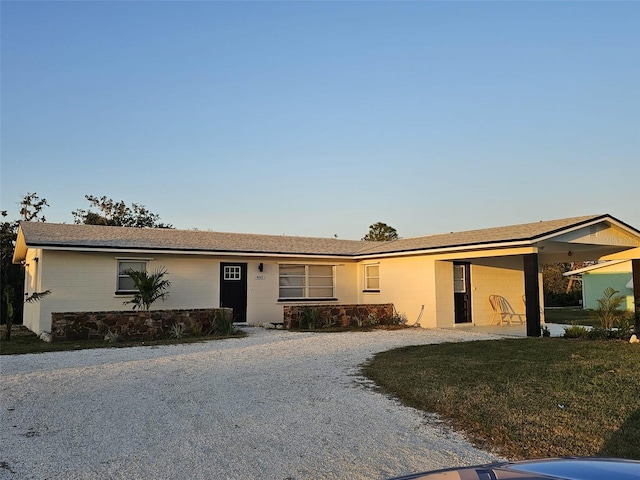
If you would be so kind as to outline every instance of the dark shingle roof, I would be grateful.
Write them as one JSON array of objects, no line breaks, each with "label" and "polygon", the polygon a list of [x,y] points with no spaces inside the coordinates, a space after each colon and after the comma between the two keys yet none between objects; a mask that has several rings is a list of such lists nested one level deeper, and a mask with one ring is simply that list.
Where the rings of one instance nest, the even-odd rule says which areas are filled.
[{"label": "dark shingle roof", "polygon": [[515,225],[442,234],[408,238],[404,238],[371,246],[358,252],[362,254],[367,254],[401,252],[435,249],[510,242],[527,241],[533,241],[542,237],[608,216],[608,215],[585,216]]},{"label": "dark shingle roof", "polygon": [[28,246],[67,247],[93,249],[102,248],[124,250],[168,250],[198,252],[222,252],[323,255],[340,256],[352,256],[365,242],[341,239],[229,233],[189,230],[113,227],[108,226],[57,224],[38,222],[22,222],[21,226]]},{"label": "dark shingle roof", "polygon": [[22,222],[21,227],[27,245],[31,247],[51,247],[81,249],[108,249],[128,251],[153,250],[212,253],[216,252],[266,254],[333,256],[357,257],[363,255],[383,254],[511,242],[524,242],[531,241],[604,218],[612,218],[607,215],[586,216],[452,233],[400,239],[387,242],[369,242],[359,240],[231,233],[188,230],[133,228],[34,222]]}]

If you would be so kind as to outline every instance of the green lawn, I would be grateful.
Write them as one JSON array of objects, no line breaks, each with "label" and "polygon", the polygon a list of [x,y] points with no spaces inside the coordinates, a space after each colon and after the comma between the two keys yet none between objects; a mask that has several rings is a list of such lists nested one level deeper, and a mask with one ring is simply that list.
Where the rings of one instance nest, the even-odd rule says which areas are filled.
[{"label": "green lawn", "polygon": [[396,397],[405,404],[425,411],[437,413],[451,422],[454,427],[466,431],[479,446],[496,451],[509,458],[518,459],[568,455],[597,455],[640,459],[640,345],[616,341],[591,341],[556,338],[530,338],[443,344],[403,348],[377,354],[363,369],[364,374],[378,384],[382,390]]},{"label": "green lawn", "polygon": [[593,311],[574,307],[564,307],[562,308],[549,308],[545,309],[545,320],[547,323],[570,324],[593,326],[597,326],[601,324],[595,316]]}]

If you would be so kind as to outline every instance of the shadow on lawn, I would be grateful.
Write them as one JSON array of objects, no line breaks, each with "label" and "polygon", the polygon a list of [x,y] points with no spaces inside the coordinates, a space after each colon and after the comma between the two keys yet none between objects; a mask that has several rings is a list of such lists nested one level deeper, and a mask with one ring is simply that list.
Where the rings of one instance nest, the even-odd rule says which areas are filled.
[{"label": "shadow on lawn", "polygon": [[609,457],[613,456],[630,459],[640,460],[640,408],[628,417],[618,430],[613,433],[598,453],[601,457]]}]

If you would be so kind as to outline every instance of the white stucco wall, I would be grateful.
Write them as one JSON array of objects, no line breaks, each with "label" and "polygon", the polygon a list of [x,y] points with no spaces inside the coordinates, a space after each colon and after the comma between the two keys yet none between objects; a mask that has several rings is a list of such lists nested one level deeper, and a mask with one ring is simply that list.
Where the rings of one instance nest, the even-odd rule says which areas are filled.
[{"label": "white stucco wall", "polygon": [[[281,322],[283,318],[283,305],[311,304],[316,303],[324,304],[355,303],[357,299],[356,276],[357,268],[355,262],[335,262],[323,260],[301,260],[297,258],[281,258],[275,259],[266,257],[262,258],[241,259],[237,261],[247,261],[247,275],[248,279],[247,288],[247,323],[255,325],[261,325],[266,322]],[[316,302],[303,300],[295,302],[278,301],[279,291],[279,265],[288,263],[305,264],[334,264],[335,295],[336,301],[324,301]],[[258,270],[259,263],[263,263],[263,272]]]},{"label": "white stucco wall", "polygon": [[[510,303],[516,312],[524,314],[525,308],[522,299],[524,292],[523,254],[532,253],[531,248],[515,248],[511,249],[488,251],[467,251],[464,257],[451,254],[421,255],[373,259],[360,262],[358,271],[360,298],[361,303],[393,303],[397,311],[406,314],[410,325],[415,323],[419,318],[420,326],[428,328],[441,327],[451,327],[455,325],[455,313],[453,275],[453,266],[455,261],[471,262],[471,286],[472,320],[475,325],[490,325],[492,316],[492,312],[488,299],[491,294],[503,295]],[[364,264],[380,263],[380,293],[363,293]]]},{"label": "white stucco wall", "polygon": [[[479,326],[491,323],[492,313],[488,302],[489,294],[503,295],[518,313],[525,313],[522,298],[524,291],[523,263],[520,252],[500,257],[500,251],[489,252],[497,256],[486,258],[481,256],[482,252],[467,252],[464,258],[447,255],[412,255],[356,261],[348,260],[219,256],[162,254],[136,255],[90,252],[77,252],[29,250],[27,258],[31,266],[26,281],[28,291],[51,289],[52,294],[38,303],[25,307],[25,325],[37,332],[50,330],[50,313],[56,312],[129,310],[131,306],[122,304],[132,296],[116,295],[118,259],[147,259],[149,272],[162,265],[169,273],[168,278],[172,283],[168,299],[154,304],[151,309],[212,308],[220,305],[220,262],[247,263],[247,322],[254,325],[282,321],[284,305],[314,302],[278,302],[279,264],[286,263],[335,265],[335,300],[315,302],[323,304],[368,304],[393,303],[397,312],[405,314],[410,325],[419,320],[421,327],[451,327],[454,323],[453,261],[462,260],[471,262],[472,314],[473,322]],[[368,264],[379,264],[380,292],[364,292],[364,266]],[[39,262],[34,261],[34,256],[39,256]],[[257,267],[263,263],[263,272]]]},{"label": "white stucco wall", "polygon": [[524,286],[523,259],[521,255],[473,260],[471,267],[472,295],[472,311],[474,325],[490,325],[493,314],[489,301],[489,295],[499,295],[505,298],[516,313],[525,315],[525,306],[523,302]]},{"label": "white stucco wall", "polygon": [[169,295],[165,302],[159,301],[152,305],[151,309],[176,308],[206,308],[219,306],[219,260],[201,256],[151,255],[121,255],[105,253],[90,253],[47,250],[40,253],[39,265],[43,267],[40,283],[40,290],[50,289],[52,294],[38,303],[39,311],[29,309],[29,313],[25,310],[25,325],[33,331],[50,331],[50,316],[52,312],[107,311],[129,310],[133,306],[122,304],[133,297],[125,295],[116,295],[118,258],[147,259],[149,272],[160,266],[165,267],[169,274],[166,278],[172,282]]},{"label": "white stucco wall", "polygon": [[[359,303],[367,304],[384,303],[393,303],[398,313],[406,314],[408,320],[408,324],[413,325],[420,317],[420,325],[424,327],[436,327],[436,310],[437,306],[435,284],[436,278],[434,261],[431,257],[417,256],[406,256],[408,257],[388,258],[361,262],[358,266],[358,275]],[[379,263],[380,293],[362,292],[364,285],[364,265],[374,263]]]},{"label": "white stucco wall", "polygon": [[453,273],[454,263],[451,261],[435,261],[435,301],[436,327],[449,327],[455,324],[455,312],[454,289],[454,271]]},{"label": "white stucco wall", "polygon": [[[28,292],[32,292],[37,280],[39,291],[50,289],[53,293],[38,303],[30,305],[25,309],[24,324],[34,332],[50,331],[51,312],[103,311],[119,311],[132,309],[132,305],[124,305],[132,296],[116,295],[118,259],[135,259],[148,260],[149,272],[162,265],[168,272],[167,279],[172,282],[167,300],[153,303],[151,309],[209,308],[218,307],[220,300],[220,262],[247,263],[247,323],[258,325],[267,322],[282,322],[284,302],[278,302],[279,263],[293,262],[311,264],[335,264],[335,291],[336,301],[323,303],[356,303],[358,299],[356,278],[357,272],[356,262],[330,262],[319,260],[280,259],[253,257],[216,257],[196,255],[133,255],[106,253],[69,252],[49,250],[45,252],[30,250],[27,258],[40,257],[39,266],[44,266],[43,275],[35,275],[34,266],[30,266],[32,274],[27,276],[25,283]],[[263,262],[263,272],[258,271],[258,264]]]},{"label": "white stucco wall", "polygon": [[[25,265],[23,266],[25,274],[24,289],[24,298],[36,292],[42,292],[48,288],[42,288],[41,271],[43,252],[37,249],[29,251],[25,259]],[[51,297],[45,297],[40,302],[26,303],[23,308],[23,324],[32,331],[41,332],[40,320],[42,305],[47,303]],[[20,291],[15,293],[20,296]]]}]

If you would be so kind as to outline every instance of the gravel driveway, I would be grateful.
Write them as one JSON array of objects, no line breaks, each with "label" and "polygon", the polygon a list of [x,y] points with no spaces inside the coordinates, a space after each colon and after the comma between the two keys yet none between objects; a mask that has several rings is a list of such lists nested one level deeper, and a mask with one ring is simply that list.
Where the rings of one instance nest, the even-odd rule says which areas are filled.
[{"label": "gravel driveway", "polygon": [[416,329],[334,334],[302,333],[246,328],[247,338],[172,346],[90,350],[1,357],[0,479],[86,479],[90,478],[199,479],[379,479],[421,470],[489,462],[497,457],[475,448],[432,416],[406,407],[374,390],[359,374],[359,366],[376,352],[406,345],[484,339],[493,337],[467,332]]}]

